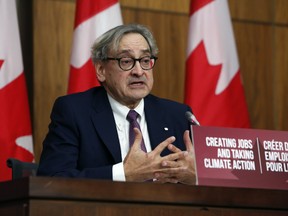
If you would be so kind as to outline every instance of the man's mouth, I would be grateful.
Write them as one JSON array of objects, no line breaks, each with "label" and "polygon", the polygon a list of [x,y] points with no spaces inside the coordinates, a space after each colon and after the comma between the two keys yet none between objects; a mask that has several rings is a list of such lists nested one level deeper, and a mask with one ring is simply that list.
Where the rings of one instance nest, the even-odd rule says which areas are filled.
[{"label": "man's mouth", "polygon": [[132,83],[131,81],[129,85],[132,86],[142,86],[146,83],[142,81],[133,81]]}]

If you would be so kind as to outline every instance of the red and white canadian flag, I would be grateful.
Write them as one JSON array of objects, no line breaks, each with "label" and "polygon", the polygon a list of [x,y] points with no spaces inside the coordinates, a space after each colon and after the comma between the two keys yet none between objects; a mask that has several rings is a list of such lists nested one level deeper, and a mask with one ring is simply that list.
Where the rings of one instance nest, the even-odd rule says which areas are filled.
[{"label": "red and white canadian flag", "polygon": [[232,127],[246,128],[250,127],[249,116],[244,91],[241,80],[240,72],[236,48],[227,0],[191,0],[190,7],[190,15],[188,41],[186,68],[185,91],[185,103],[191,106],[201,125],[209,126]]},{"label": "red and white canadian flag", "polygon": [[70,73],[68,87],[68,93],[80,92],[99,85],[96,77],[96,73],[91,59],[91,47],[95,39],[110,29],[117,26],[122,24],[122,18],[121,14],[120,5],[117,0],[77,0],[76,5],[76,11],[74,31],[73,37],[73,41],[72,54],[70,64]]},{"label": "red and white canadian flag", "polygon": [[0,181],[3,181],[11,179],[11,170],[6,167],[6,160],[11,157],[24,161],[30,162],[34,161],[32,136],[29,107],[25,80],[23,66],[19,32],[15,0],[0,0]]}]

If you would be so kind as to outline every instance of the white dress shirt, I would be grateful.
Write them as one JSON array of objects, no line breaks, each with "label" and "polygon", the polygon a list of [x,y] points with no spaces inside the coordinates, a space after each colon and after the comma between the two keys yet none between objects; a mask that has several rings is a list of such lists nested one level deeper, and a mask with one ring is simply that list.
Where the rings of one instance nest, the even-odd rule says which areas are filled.
[{"label": "white dress shirt", "polygon": [[[113,113],[116,124],[117,131],[120,144],[122,162],[121,162],[117,164],[113,165],[112,170],[113,180],[116,181],[126,181],[124,170],[123,161],[125,158],[129,150],[129,127],[130,123],[129,122],[126,118],[127,115],[130,110],[129,108],[121,104],[114,99],[108,94],[107,94]],[[147,152],[151,152],[151,147],[150,142],[144,110],[144,99],[142,99],[139,104],[134,110],[139,114],[139,116],[137,120],[140,126],[145,145]]]}]

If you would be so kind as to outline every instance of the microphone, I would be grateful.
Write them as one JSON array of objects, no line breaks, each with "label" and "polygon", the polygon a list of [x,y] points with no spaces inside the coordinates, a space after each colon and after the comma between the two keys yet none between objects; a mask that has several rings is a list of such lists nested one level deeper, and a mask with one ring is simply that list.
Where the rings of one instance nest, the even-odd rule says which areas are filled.
[{"label": "microphone", "polygon": [[200,124],[197,120],[195,116],[189,111],[188,110],[185,114],[186,117],[189,122],[193,125],[201,126],[200,125]]}]

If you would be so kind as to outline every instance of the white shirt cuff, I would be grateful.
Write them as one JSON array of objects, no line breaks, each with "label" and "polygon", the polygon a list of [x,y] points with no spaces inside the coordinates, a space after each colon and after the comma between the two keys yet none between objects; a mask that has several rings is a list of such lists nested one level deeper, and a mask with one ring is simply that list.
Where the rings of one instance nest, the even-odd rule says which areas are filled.
[{"label": "white shirt cuff", "polygon": [[122,161],[121,163],[116,164],[112,166],[112,171],[113,181],[126,181],[124,170],[124,166]]}]

